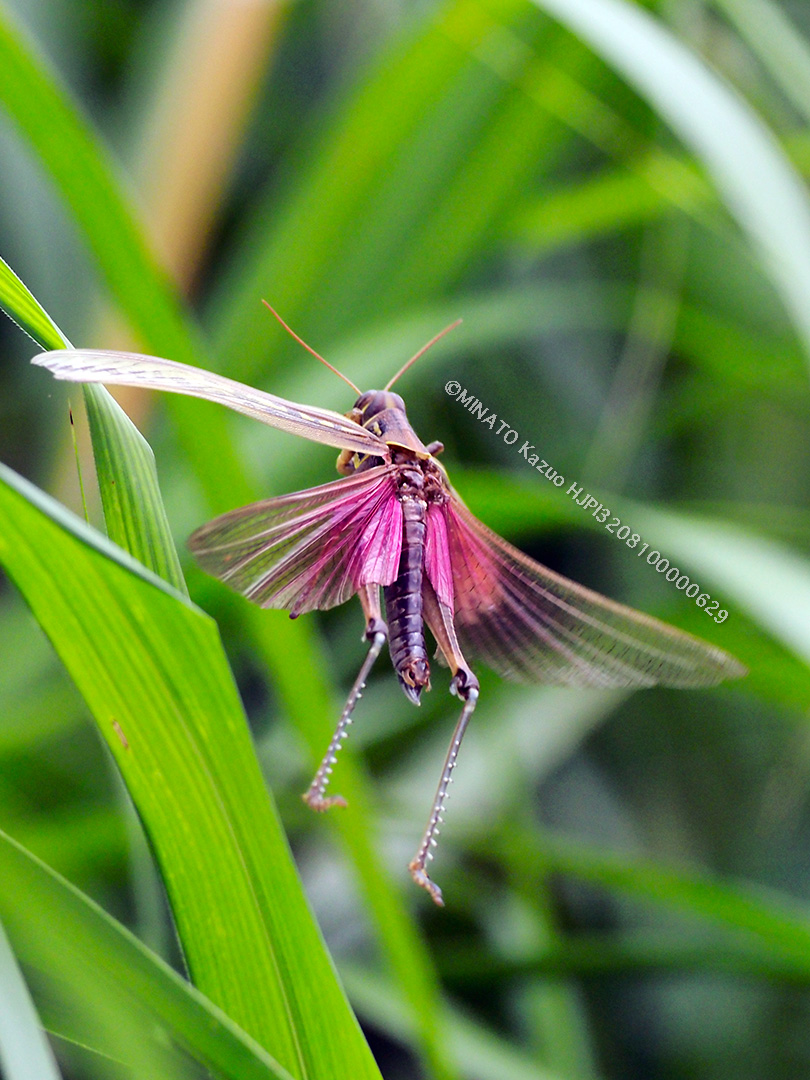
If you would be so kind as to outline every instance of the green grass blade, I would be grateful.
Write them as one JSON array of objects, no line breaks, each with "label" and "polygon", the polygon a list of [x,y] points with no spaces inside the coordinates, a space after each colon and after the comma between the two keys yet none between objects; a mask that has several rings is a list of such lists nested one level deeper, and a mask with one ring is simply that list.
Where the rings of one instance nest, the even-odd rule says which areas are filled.
[{"label": "green grass blade", "polygon": [[334,975],[331,964],[304,901],[286,842],[258,769],[241,706],[213,621],[126,555],[6,468],[0,472],[0,561],[21,591],[83,694],[121,770],[153,844],[164,878],[193,982],[274,1055],[296,1078],[334,1074],[373,1078],[379,1074]]},{"label": "green grass blade", "polygon": [[[147,351],[204,367],[211,366],[197,328],[187,316],[165,273],[157,265],[104,147],[6,7],[0,1],[0,102],[16,125],[29,150],[50,175],[79,232],[94,256],[95,263],[126,319]],[[169,405],[184,444],[203,465],[202,486],[217,510],[232,505],[229,500],[245,486],[221,409],[177,399]],[[206,439],[199,439],[200,423],[205,423]]]},{"label": "green grass blade", "polygon": [[159,486],[154,455],[149,444],[104,387],[87,385],[83,388],[107,532],[111,539],[180,592],[187,594],[187,588],[171,533]]},{"label": "green grass blade", "polygon": [[96,1020],[108,1001],[128,1016],[145,1042],[154,1041],[159,1030],[166,1033],[172,1046],[190,1055],[220,1080],[288,1080],[289,1074],[219,1009],[99,907],[5,834],[0,833],[0,864],[4,886],[0,898],[0,911],[24,963],[46,974],[42,1016],[51,1031],[116,1059],[123,1053],[113,1030]]},{"label": "green grass blade", "polygon": [[486,986],[497,979],[527,976],[603,976],[607,974],[666,973],[694,973],[750,977],[806,987],[810,981],[810,963],[776,954],[762,943],[741,935],[722,932],[708,936],[704,928],[692,934],[677,934],[659,929],[629,933],[593,933],[581,932],[550,946],[514,959],[494,960],[483,964],[477,952],[448,950],[440,962],[444,977],[452,985],[469,989],[477,984]]},{"label": "green grass blade", "polygon": [[[108,536],[178,590],[185,592],[186,587],[161,498],[153,454],[147,442],[104,387],[87,385],[83,389],[93,443],[97,473]],[[8,265],[0,258],[0,307],[43,349],[71,348],[71,344],[42,306]]]},{"label": "green grass blade", "polygon": [[[803,904],[762,888],[733,884],[693,871],[678,871],[653,862],[600,852],[564,839],[543,835],[537,857],[552,871],[568,874],[629,896],[649,899],[728,928],[745,931],[787,961],[807,971],[807,959],[810,948],[810,914]],[[538,847],[536,837],[530,846]]]},{"label": "green grass blade", "polygon": [[810,119],[810,47],[782,8],[769,0],[715,0],[715,6],[725,13],[729,21],[739,32],[752,52],[757,55],[776,84],[806,122]]},{"label": "green grass blade", "polygon": [[145,243],[142,231],[120,193],[115,171],[90,130],[7,8],[0,5],[0,102],[54,179],[111,290],[136,329],[152,341],[161,340],[175,359],[193,362],[201,354],[178,299]]},{"label": "green grass blade", "polygon": [[68,340],[30,291],[4,260],[0,257],[0,307],[35,343],[45,350],[69,348],[70,344]]},{"label": "green grass blade", "polygon": [[[374,320],[398,314],[407,306],[432,300],[479,258],[483,246],[497,231],[499,221],[511,213],[513,192],[554,158],[564,129],[533,96],[546,71],[524,39],[562,38],[556,29],[529,19],[523,2],[483,3],[471,0],[449,0],[428,13],[412,35],[396,40],[356,88],[282,190],[262,201],[235,257],[232,273],[219,290],[211,314],[213,338],[230,374],[248,381],[267,371],[267,361],[291,346],[269,324],[255,298],[263,293],[304,338],[323,351],[331,338]],[[559,44],[560,60],[568,60],[571,42]],[[588,56],[577,46],[580,61]]]},{"label": "green grass blade", "polygon": [[0,922],[0,1073],[8,1080],[61,1080],[61,1075],[48,1042],[45,1037],[27,987],[3,927]]},{"label": "green grass blade", "polygon": [[[573,179],[563,187],[546,189],[539,197],[517,207],[513,217],[505,226],[505,234],[514,243],[528,250],[545,254],[569,244],[580,244],[639,226],[677,209],[705,228],[718,229],[722,224],[717,193],[691,161],[653,147],[584,177]],[[787,136],[785,143],[792,159],[806,177],[808,153],[806,132],[800,131]]]},{"label": "green grass blade", "polygon": [[688,145],[713,177],[727,205],[758,251],[764,268],[776,286],[810,357],[810,206],[802,181],[768,128],[740,96],[682,44],[661,23],[638,6],[623,0],[532,0],[536,4],[583,38],[606,62],[616,68]]},{"label": "green grass blade", "polygon": [[657,149],[648,152],[556,189],[544,191],[539,199],[519,208],[507,226],[508,234],[520,245],[543,254],[569,244],[580,243],[632,228],[658,218],[672,209],[681,210],[698,222],[707,223],[715,216],[713,192],[705,180],[690,163]]},{"label": "green grass blade", "polygon": [[[466,1075],[478,1080],[564,1080],[562,1075],[538,1063],[536,1053],[529,1053],[484,1026],[478,1018],[467,1014],[457,1007],[449,1011],[447,1029],[452,1050]],[[395,987],[371,971],[353,966],[342,969],[344,978],[351,997],[363,1014],[383,1028],[405,1041],[414,1034],[401,998]]]}]

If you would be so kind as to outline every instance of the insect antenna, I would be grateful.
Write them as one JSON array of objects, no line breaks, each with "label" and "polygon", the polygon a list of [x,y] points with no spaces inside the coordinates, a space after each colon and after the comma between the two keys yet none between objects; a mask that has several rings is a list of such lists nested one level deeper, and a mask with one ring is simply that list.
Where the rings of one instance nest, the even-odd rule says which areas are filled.
[{"label": "insect antenna", "polygon": [[397,380],[426,352],[436,343],[449,332],[457,327],[463,320],[459,318],[438,333],[413,356],[407,361],[386,385],[384,389],[387,392]]},{"label": "insect antenna", "polygon": [[262,302],[269,310],[287,332],[312,355],[320,361],[335,374],[350,386],[359,396],[361,393],[360,389],[353,383],[335,367],[319,354],[300,337],[290,327],[267,301],[263,299]]}]

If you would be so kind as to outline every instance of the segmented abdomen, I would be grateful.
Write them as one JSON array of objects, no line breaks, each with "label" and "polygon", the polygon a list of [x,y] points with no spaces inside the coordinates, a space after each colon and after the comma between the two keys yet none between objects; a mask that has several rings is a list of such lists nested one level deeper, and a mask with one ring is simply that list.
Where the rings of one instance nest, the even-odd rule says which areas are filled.
[{"label": "segmented abdomen", "polygon": [[423,629],[422,592],[427,508],[422,498],[406,496],[402,501],[403,521],[403,540],[397,579],[383,590],[389,631],[389,646],[392,662],[405,692],[413,701],[418,701],[421,689],[429,685],[430,672]]}]

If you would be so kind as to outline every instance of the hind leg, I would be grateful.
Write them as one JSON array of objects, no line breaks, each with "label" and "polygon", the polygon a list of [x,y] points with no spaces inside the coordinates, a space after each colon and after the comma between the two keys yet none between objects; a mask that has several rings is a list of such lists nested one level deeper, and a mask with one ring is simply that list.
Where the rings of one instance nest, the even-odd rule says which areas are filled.
[{"label": "hind leg", "polygon": [[465,661],[456,636],[452,611],[438,599],[430,583],[426,581],[423,586],[423,609],[424,617],[453,675],[450,690],[465,702],[457,722],[444,764],[426,829],[409,869],[416,883],[427,890],[437,905],[443,906],[442,890],[431,880],[427,872],[428,863],[433,859],[459,749],[468,724],[477,703],[479,694],[478,680]]},{"label": "hind leg", "polygon": [[427,870],[428,864],[434,857],[446,802],[460,746],[470,718],[475,708],[479,694],[477,686],[456,687],[456,691],[464,700],[464,705],[455,729],[443,768],[431,811],[427,827],[416,853],[409,865],[409,869],[414,880],[417,884],[426,889],[437,905],[444,906],[441,888],[430,879]]},{"label": "hind leg", "polygon": [[340,795],[326,796],[326,790],[337,758],[337,754],[348,735],[348,729],[352,721],[352,715],[374,663],[379,655],[387,638],[387,627],[381,616],[379,588],[375,586],[365,586],[358,592],[366,619],[365,640],[370,642],[370,648],[351,690],[330,743],[310,786],[301,798],[313,809],[320,812],[335,806],[346,806],[346,800]]}]

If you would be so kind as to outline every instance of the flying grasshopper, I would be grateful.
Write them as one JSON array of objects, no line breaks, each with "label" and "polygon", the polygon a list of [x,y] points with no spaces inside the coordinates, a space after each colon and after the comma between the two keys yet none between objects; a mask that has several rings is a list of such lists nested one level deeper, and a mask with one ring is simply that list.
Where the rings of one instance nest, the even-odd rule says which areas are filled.
[{"label": "flying grasshopper", "polygon": [[358,396],[347,414],[294,403],[201,369],[160,358],[124,352],[72,350],[43,353],[33,359],[60,379],[157,389],[211,400],[295,435],[338,448],[337,480],[315,488],[265,500],[224,514],[191,534],[188,546],[201,567],[262,607],[285,609],[294,618],[308,611],[330,609],[357,594],[365,617],[364,639],[369,647],[323,759],[303,799],[316,812],[346,803],[340,795],[326,795],[330,777],[365,682],[386,641],[401,688],[414,705],[430,686],[430,667],[424,630],[426,623],[437,645],[437,657],[451,669],[450,691],[463,702],[423,837],[408,867],[414,879],[441,906],[443,893],[428,875],[461,742],[479,698],[479,683],[466,658],[477,658],[506,678],[579,687],[708,687],[746,672],[728,653],[564,578],[529,558],[479,522],[461,501],[439,460],[441,442],[423,443],[408,421],[404,400],[390,389],[403,373],[456,323],[445,329],[414,355],[381,390],[361,391],[303,341],[270,309],[292,336],[345,381]]}]

